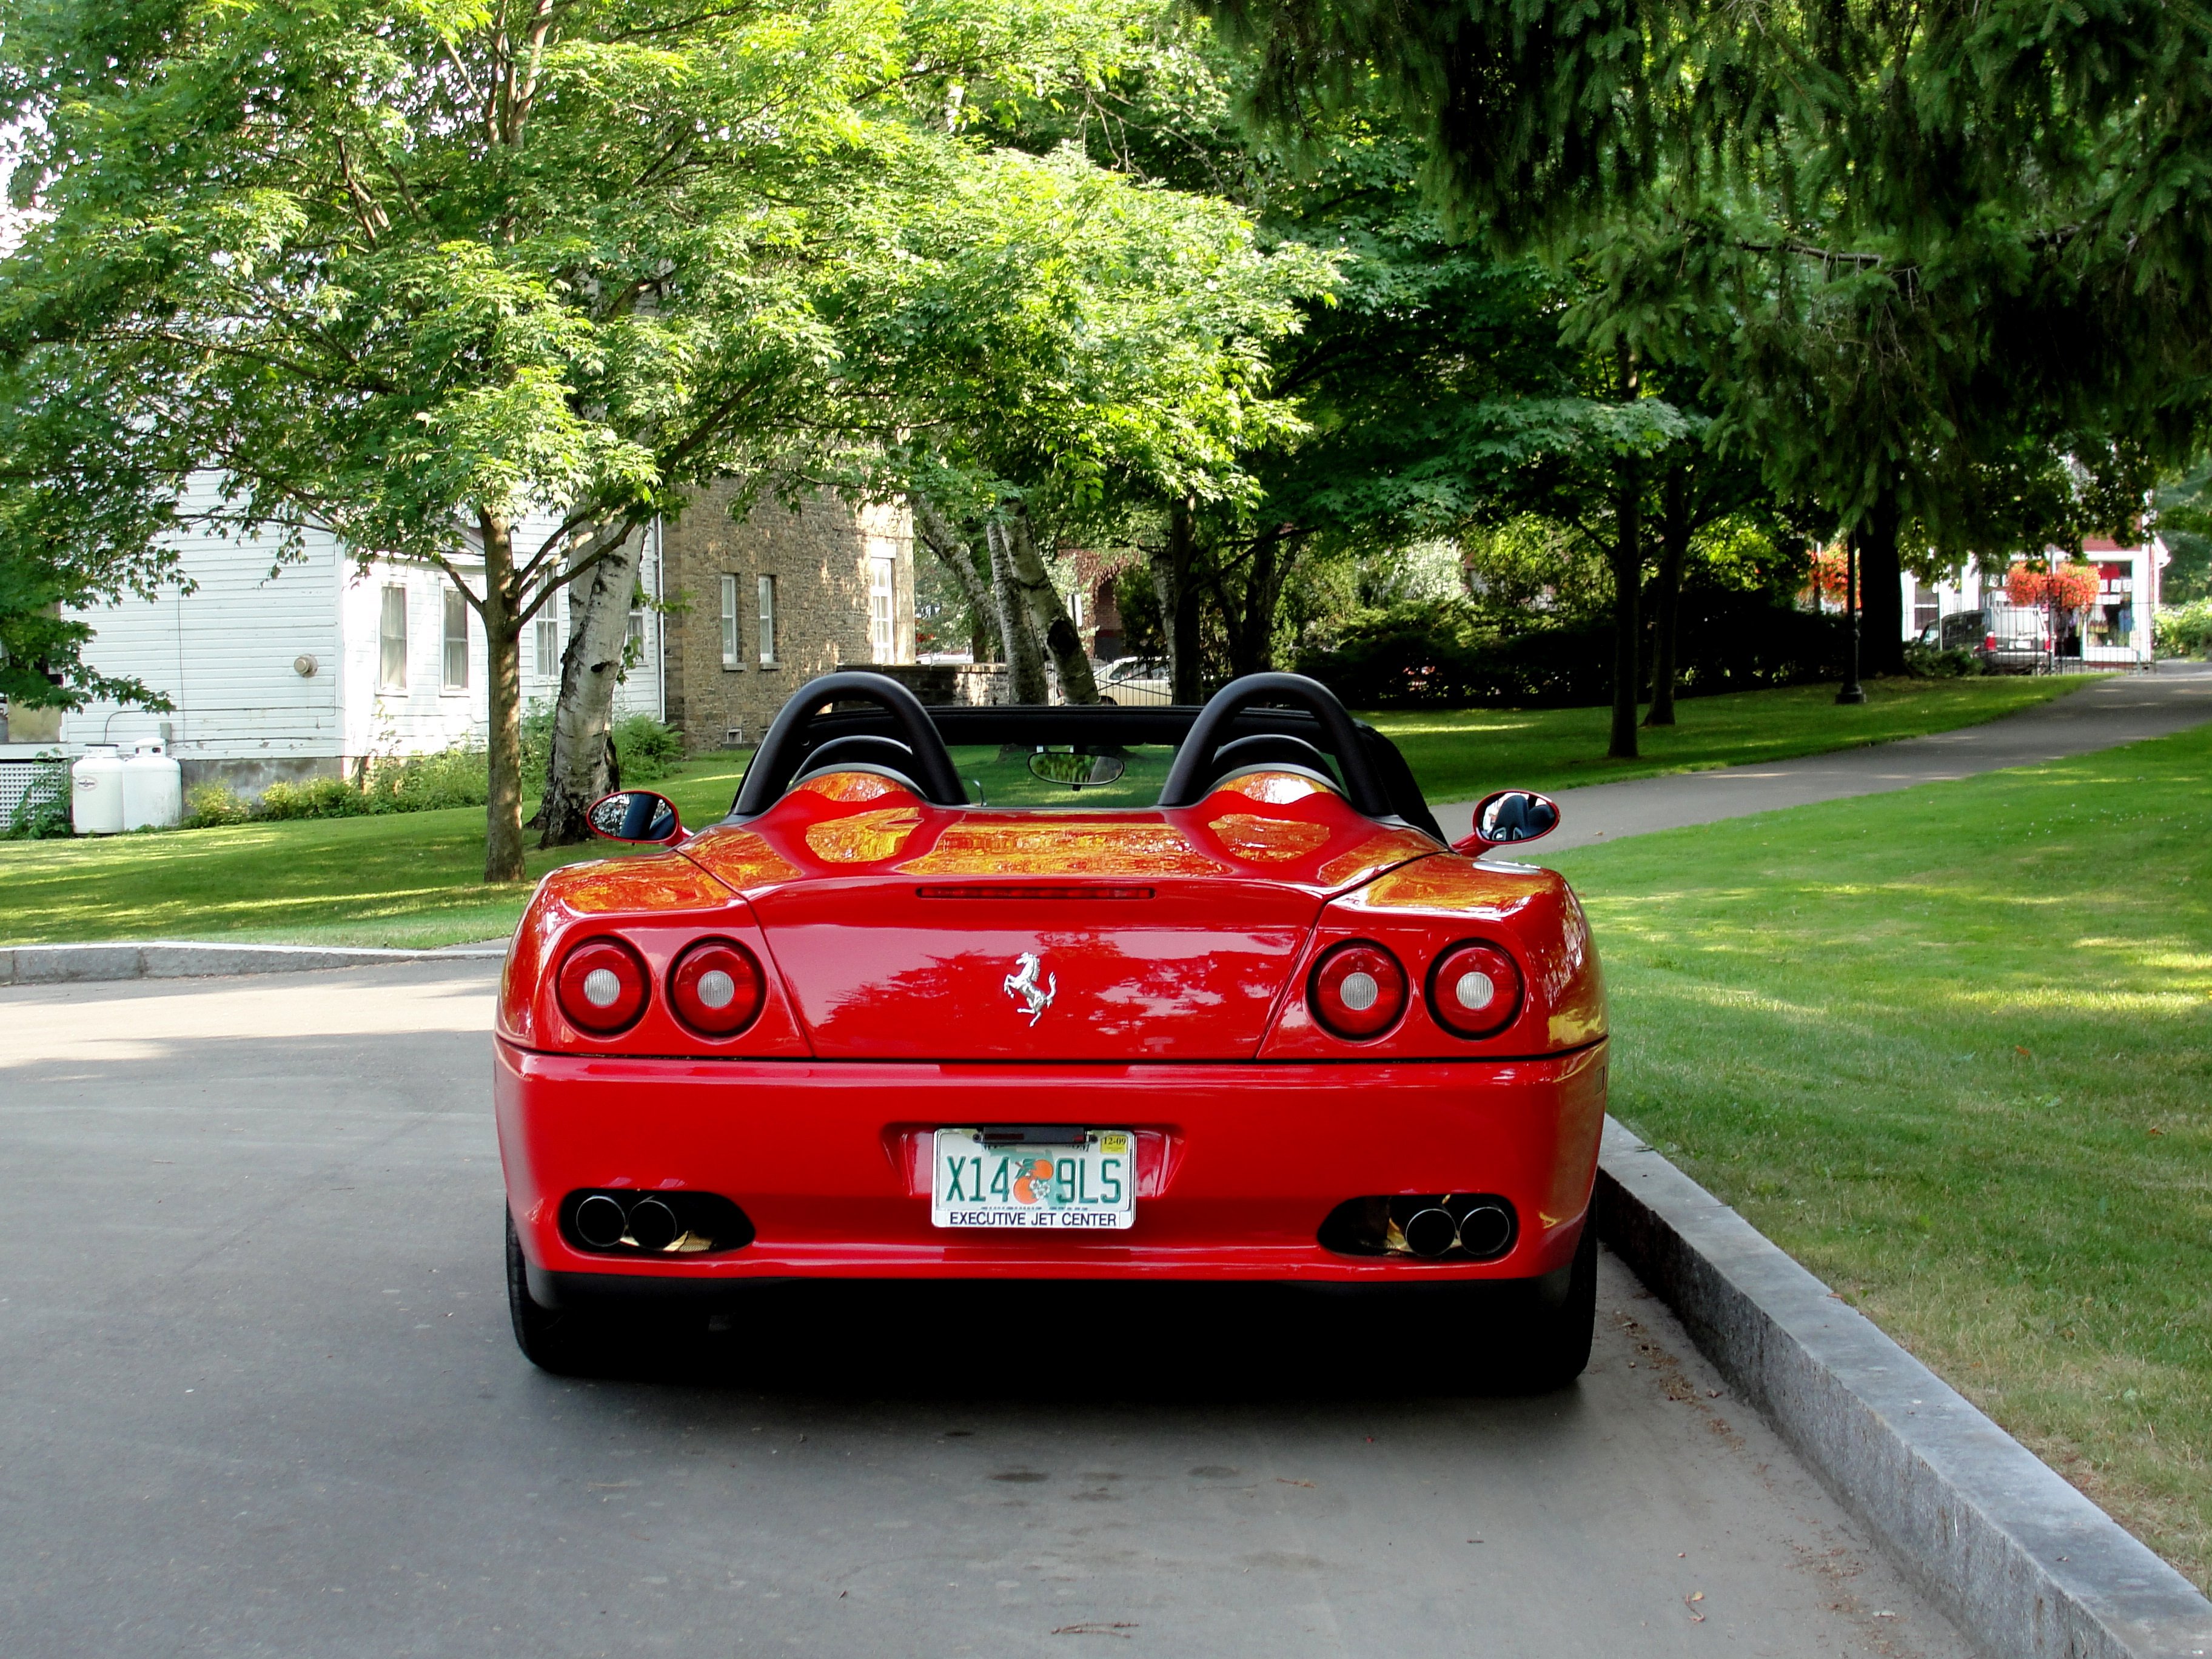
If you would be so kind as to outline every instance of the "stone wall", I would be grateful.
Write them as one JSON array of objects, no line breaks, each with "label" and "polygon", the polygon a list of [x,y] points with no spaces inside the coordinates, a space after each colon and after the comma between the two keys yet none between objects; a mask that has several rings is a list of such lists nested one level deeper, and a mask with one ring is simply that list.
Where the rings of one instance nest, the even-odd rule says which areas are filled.
[{"label": "stone wall", "polygon": [[[888,556],[892,574],[891,662],[911,663],[914,653],[914,580],[910,516],[902,506],[871,503],[854,508],[831,495],[814,495],[796,514],[774,501],[761,501],[742,522],[730,517],[731,487],[720,484],[704,492],[665,528],[665,591],[684,606],[666,620],[666,715],[692,752],[756,744],[790,695],[816,674],[871,665],[870,586],[872,561]],[[775,661],[763,662],[759,641],[758,580],[764,574],[776,579]],[[722,578],[736,578],[737,654],[734,665],[725,663]]]}]

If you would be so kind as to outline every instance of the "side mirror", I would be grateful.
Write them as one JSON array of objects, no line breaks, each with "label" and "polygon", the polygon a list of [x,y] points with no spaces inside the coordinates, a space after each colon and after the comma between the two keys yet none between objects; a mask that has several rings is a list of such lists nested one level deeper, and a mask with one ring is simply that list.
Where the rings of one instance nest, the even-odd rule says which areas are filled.
[{"label": "side mirror", "polygon": [[627,791],[607,795],[593,804],[586,815],[592,832],[605,839],[632,843],[672,845],[684,838],[677,808],[664,796],[647,791]]},{"label": "side mirror", "polygon": [[1474,810],[1473,834],[1454,844],[1454,850],[1476,857],[1495,847],[1529,842],[1548,834],[1557,827],[1560,817],[1557,804],[1544,795],[1527,791],[1510,790],[1496,793],[1480,801]]}]

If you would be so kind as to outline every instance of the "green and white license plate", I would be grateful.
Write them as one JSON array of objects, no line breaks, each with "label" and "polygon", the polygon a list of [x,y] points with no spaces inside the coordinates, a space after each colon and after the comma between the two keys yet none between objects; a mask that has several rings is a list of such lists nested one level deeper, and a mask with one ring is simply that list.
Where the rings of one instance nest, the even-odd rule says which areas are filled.
[{"label": "green and white license plate", "polygon": [[1088,1131],[1079,1143],[1048,1144],[988,1140],[981,1129],[957,1128],[935,1131],[933,1157],[933,1224],[940,1228],[1126,1229],[1133,1225],[1136,1180],[1135,1136],[1127,1131]]}]

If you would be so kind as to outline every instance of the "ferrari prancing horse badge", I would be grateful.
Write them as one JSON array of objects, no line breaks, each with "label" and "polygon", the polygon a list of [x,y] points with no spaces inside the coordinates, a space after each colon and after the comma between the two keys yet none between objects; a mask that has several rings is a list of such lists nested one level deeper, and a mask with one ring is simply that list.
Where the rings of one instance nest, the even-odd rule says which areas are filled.
[{"label": "ferrari prancing horse badge", "polygon": [[1017,971],[1003,978],[1003,988],[1007,994],[1023,1000],[1032,1027],[1056,997],[1056,975],[1043,974],[1044,985],[1039,983],[1042,965],[1039,955],[1025,951],[1018,957]]}]

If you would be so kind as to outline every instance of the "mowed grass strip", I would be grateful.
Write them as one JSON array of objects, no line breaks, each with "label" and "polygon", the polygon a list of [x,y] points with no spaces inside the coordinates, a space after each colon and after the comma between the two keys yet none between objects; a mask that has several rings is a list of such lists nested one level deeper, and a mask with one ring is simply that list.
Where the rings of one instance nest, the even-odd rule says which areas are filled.
[{"label": "mowed grass strip", "polygon": [[[527,884],[483,884],[485,816],[481,807],[349,818],[281,822],[81,840],[0,844],[0,945],[158,938],[428,947],[503,936],[512,931],[532,890]],[[648,786],[675,800],[687,824],[708,822],[726,813],[746,757],[738,752],[684,764],[674,776]],[[540,852],[526,831],[531,876],[583,859],[628,855],[629,850],[605,841]]]},{"label": "mowed grass strip", "polygon": [[1603,708],[1530,710],[1392,711],[1364,716],[1400,745],[1431,802],[1474,799],[1502,787],[1551,790],[1727,766],[1770,762],[1950,730],[1999,718],[2075,691],[2102,677],[1998,676],[1953,680],[1869,679],[1865,704],[1839,708],[1833,684],[1686,699],[1678,702],[1676,726],[1641,729],[1638,760],[1607,759],[1610,711]]},{"label": "mowed grass strip", "polygon": [[2042,767],[1566,852],[1557,858],[1588,903],[1613,991],[1613,1109],[1832,1285],[2203,1587],[2212,1571],[2212,727]]},{"label": "mowed grass strip", "polygon": [[[67,842],[0,843],[0,945],[167,937],[427,947],[504,935],[514,927],[528,891],[482,884],[483,815],[480,808],[337,820],[309,820]],[[1605,763],[1606,710],[1398,712],[1375,718],[1400,740],[1432,799],[1466,799],[1505,785],[1542,787],[1816,751],[1975,723],[2040,702],[2085,682],[2019,677],[1966,681],[1871,683],[1867,706],[1837,709],[1832,688],[1803,688],[1685,701],[1677,728],[1646,733],[1646,761]],[[734,750],[687,763],[659,788],[676,799],[688,824],[708,823],[726,812],[747,754]],[[981,766],[987,800],[1027,799],[1043,788],[1012,757]],[[621,854],[605,842],[529,855],[532,875],[578,859]]]}]

